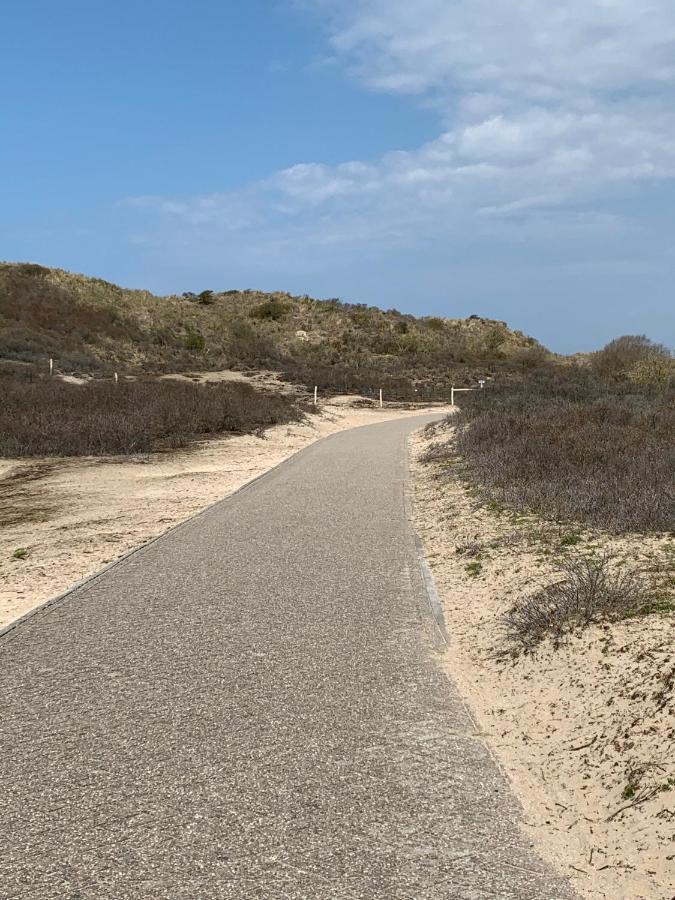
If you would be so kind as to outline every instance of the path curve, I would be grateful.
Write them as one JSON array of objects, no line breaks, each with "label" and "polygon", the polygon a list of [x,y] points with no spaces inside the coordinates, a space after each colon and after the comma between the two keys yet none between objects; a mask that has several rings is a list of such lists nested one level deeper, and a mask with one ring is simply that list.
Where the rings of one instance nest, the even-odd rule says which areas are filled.
[{"label": "path curve", "polygon": [[139,551],[0,637],[0,899],[159,900],[324,898],[328,900],[429,900],[439,898],[572,898],[571,889],[539,859],[517,826],[518,807],[437,659],[442,646],[421,575],[406,503],[406,435],[425,420],[410,418],[343,432],[313,445],[255,483]]}]

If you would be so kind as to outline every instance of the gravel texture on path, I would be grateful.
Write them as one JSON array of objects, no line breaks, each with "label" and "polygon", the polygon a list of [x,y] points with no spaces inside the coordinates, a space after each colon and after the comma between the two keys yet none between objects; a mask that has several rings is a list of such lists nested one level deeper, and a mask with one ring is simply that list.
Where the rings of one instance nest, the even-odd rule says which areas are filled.
[{"label": "gravel texture on path", "polygon": [[40,610],[0,638],[0,898],[182,900],[205,898],[342,898],[426,900],[430,898],[573,898],[565,881],[541,861],[517,825],[520,809],[439,660],[444,651],[419,569],[406,492],[405,436],[425,420],[411,419],[357,429],[320,441],[256,482],[129,557],[55,604]]}]

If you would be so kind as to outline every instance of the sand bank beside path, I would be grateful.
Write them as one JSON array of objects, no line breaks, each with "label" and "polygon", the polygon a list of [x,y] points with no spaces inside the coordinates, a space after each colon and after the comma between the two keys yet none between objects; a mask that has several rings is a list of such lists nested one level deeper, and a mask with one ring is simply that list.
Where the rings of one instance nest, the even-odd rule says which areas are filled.
[{"label": "sand bank beside path", "polygon": [[556,579],[555,560],[568,554],[601,555],[608,552],[645,573],[665,571],[672,562],[673,544],[671,535],[612,535],[560,526],[506,510],[498,513],[478,501],[446,465],[420,460],[435,438],[417,432],[410,445],[415,492],[415,521],[442,602],[451,644],[445,658],[449,675],[459,686],[476,717],[481,732],[515,788],[525,811],[524,826],[533,841],[568,875],[580,896],[608,900],[674,900],[675,888],[675,621],[672,614],[655,614],[594,626],[571,636],[558,650],[546,642],[533,654],[514,660],[497,657],[504,640],[499,618],[519,599]]},{"label": "sand bank beside path", "polygon": [[353,398],[339,397],[321,407],[320,414],[309,416],[303,422],[269,428],[262,438],[251,435],[227,436],[198,443],[189,449],[128,457],[0,460],[0,627],[4,626],[134,548],[163,533],[215,501],[225,497],[316,440],[342,430],[387,420],[418,415],[427,409],[353,408]]}]

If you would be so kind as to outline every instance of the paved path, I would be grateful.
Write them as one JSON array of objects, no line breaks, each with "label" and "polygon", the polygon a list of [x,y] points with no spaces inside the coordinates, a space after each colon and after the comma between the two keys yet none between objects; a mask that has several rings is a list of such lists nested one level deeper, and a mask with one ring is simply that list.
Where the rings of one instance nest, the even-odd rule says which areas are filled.
[{"label": "paved path", "polygon": [[464,707],[438,666],[438,634],[423,587],[404,504],[405,436],[421,420],[406,420],[354,430],[316,444],[264,478],[131,557],[0,638],[0,898],[151,900],[344,898],[425,900],[429,898],[561,898],[572,894],[538,859],[514,824],[518,812],[486,749],[475,737]]}]

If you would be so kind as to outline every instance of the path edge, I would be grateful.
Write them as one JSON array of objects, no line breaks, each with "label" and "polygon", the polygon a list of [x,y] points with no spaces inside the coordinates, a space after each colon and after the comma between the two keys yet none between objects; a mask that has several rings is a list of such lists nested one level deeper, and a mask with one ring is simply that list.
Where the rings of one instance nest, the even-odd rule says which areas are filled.
[{"label": "path edge", "polygon": [[442,603],[436,585],[435,579],[426,557],[424,545],[416,526],[416,506],[414,477],[411,464],[412,456],[411,438],[418,429],[413,429],[405,436],[404,451],[405,482],[403,492],[404,509],[412,533],[414,548],[414,552],[423,587],[435,626],[437,638],[440,648],[445,649],[451,646],[451,638],[448,631]]}]

